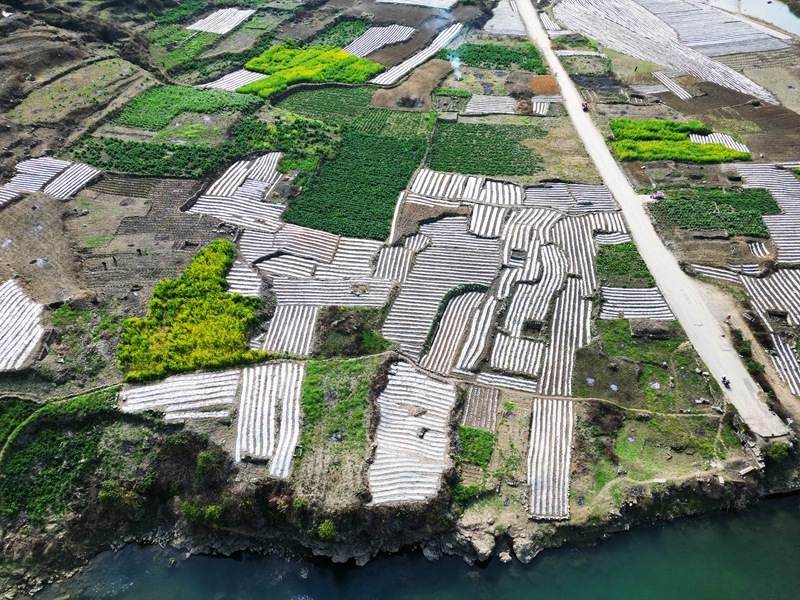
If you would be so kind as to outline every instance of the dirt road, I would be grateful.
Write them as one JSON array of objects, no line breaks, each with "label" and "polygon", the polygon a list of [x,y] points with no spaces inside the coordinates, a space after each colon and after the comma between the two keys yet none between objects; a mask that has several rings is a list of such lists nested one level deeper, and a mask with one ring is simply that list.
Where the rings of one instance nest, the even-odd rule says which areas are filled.
[{"label": "dirt road", "polygon": [[582,98],[551,47],[550,41],[529,0],[517,0],[517,6],[530,38],[536,45],[559,82],[564,103],[589,155],[594,162],[603,180],[621,207],[630,229],[631,235],[669,305],[712,375],[719,381],[724,373],[731,381],[731,389],[723,391],[752,431],[766,439],[789,435],[789,430],[779,417],[768,409],[763,392],[746,370],[729,339],[724,336],[722,321],[725,315],[715,315],[705,303],[693,280],[681,270],[676,260],[662,242],[643,206],[644,197],[637,195],[611,153],[602,135],[588,114],[581,110]]}]

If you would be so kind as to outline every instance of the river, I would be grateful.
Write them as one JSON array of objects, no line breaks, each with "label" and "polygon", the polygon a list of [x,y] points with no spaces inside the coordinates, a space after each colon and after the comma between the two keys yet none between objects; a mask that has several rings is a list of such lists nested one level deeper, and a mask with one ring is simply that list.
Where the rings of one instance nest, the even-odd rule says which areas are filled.
[{"label": "river", "polygon": [[754,17],[767,23],[771,23],[787,32],[800,36],[800,18],[789,10],[787,5],[777,0],[772,1],[768,0],[709,0],[710,4],[732,12],[740,12],[745,15]]},{"label": "river", "polygon": [[115,554],[108,552],[97,557],[88,569],[64,585],[53,586],[38,597],[53,600],[69,592],[72,599],[167,600],[332,599],[432,599],[443,600],[533,598],[537,600],[590,598],[595,600],[628,598],[654,600],[682,598],[697,600],[724,598],[728,600],[763,598],[775,600],[800,598],[800,495],[765,502],[751,511],[706,516],[640,528],[610,538],[590,548],[569,548],[546,551],[528,565],[491,561],[486,568],[470,567],[456,557],[430,563],[415,552],[377,558],[364,567],[303,565],[274,558],[245,554],[234,559],[195,557],[168,564],[178,553],[157,548],[128,547]]}]

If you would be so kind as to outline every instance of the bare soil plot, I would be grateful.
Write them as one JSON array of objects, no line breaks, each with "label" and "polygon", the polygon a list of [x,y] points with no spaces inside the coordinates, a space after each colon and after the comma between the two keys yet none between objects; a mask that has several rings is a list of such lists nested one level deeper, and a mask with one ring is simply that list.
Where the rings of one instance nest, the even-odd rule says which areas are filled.
[{"label": "bare soil plot", "polygon": [[71,239],[66,233],[62,215],[66,210],[63,201],[40,194],[32,194],[3,208],[0,224],[0,278],[6,279],[16,276],[21,277],[29,294],[36,302],[47,304],[82,297],[85,293],[78,279],[80,263],[73,251]]},{"label": "bare soil plot", "polygon": [[431,110],[431,94],[435,88],[439,87],[442,80],[453,69],[448,61],[437,59],[432,59],[418,68],[402,83],[398,86],[384,89],[379,89],[372,98],[371,105],[376,108],[401,109],[420,111],[426,111]]}]

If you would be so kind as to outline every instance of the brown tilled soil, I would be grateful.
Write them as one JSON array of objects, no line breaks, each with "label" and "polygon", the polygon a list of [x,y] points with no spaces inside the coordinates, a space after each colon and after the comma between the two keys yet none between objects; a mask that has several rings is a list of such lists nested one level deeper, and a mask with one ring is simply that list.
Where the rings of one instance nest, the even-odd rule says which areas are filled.
[{"label": "brown tilled soil", "polygon": [[[96,200],[89,200],[88,195],[94,193],[92,188],[86,191],[87,201],[101,209],[102,204],[115,209],[124,203],[135,214],[123,215],[118,212],[105,224],[110,227],[114,218],[120,220],[114,238],[106,244],[82,250],[83,261],[82,278],[84,285],[97,294],[100,299],[120,303],[128,311],[143,314],[156,283],[162,279],[178,276],[198,249],[219,238],[233,240],[235,228],[223,224],[210,216],[180,212],[181,205],[198,193],[204,184],[200,181],[180,179],[130,178],[120,177],[99,184],[101,188]],[[93,216],[91,212],[78,220]],[[140,198],[146,192],[148,197]]]},{"label": "brown tilled soil", "polygon": [[83,297],[87,294],[79,279],[80,257],[75,253],[72,241],[65,231],[63,216],[69,209],[63,201],[45,195],[31,194],[3,208],[0,224],[0,280],[16,277],[19,283],[36,302],[47,304]]},{"label": "brown tilled soil", "polygon": [[417,225],[421,223],[434,221],[444,217],[457,215],[462,216],[466,216],[470,213],[468,207],[461,205],[455,205],[451,208],[439,207],[428,207],[417,204],[412,204],[404,203],[398,218],[396,230],[395,239],[389,241],[390,245],[403,237],[416,233]]},{"label": "brown tilled soil", "polygon": [[559,93],[559,89],[558,84],[554,76],[550,75],[540,75],[532,78],[530,84],[530,89],[533,94],[540,95],[553,95]]},{"label": "brown tilled soil", "polygon": [[419,111],[431,111],[431,93],[447,75],[451,70],[451,65],[447,60],[433,59],[418,68],[399,86],[391,88],[379,89],[372,98],[371,105],[377,108],[400,109]]}]

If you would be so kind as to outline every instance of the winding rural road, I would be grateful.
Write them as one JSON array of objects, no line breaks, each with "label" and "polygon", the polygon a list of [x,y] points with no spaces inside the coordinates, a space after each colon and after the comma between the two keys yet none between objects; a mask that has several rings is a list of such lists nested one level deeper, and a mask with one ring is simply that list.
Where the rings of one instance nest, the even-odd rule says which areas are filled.
[{"label": "winding rural road", "polygon": [[558,78],[564,104],[579,135],[606,185],[621,207],[630,229],[631,235],[669,305],[712,375],[719,381],[724,373],[731,381],[731,390],[723,390],[728,399],[736,408],[751,431],[766,439],[778,438],[790,434],[790,430],[777,415],[768,408],[763,392],[747,371],[721,326],[724,315],[713,315],[693,280],[681,270],[675,258],[660,239],[644,207],[643,201],[647,197],[637,195],[609,149],[602,135],[589,114],[581,111],[582,98],[551,46],[549,38],[529,0],[515,0],[530,39],[536,44],[552,72]]}]

